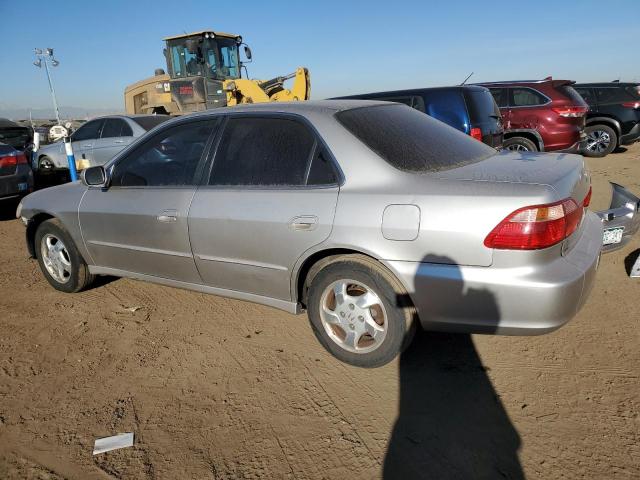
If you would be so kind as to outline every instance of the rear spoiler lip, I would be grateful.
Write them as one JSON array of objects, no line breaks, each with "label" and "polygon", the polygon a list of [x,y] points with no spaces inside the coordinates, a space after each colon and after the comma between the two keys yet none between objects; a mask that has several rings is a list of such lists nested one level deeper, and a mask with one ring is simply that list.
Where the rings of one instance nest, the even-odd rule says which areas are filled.
[{"label": "rear spoiler lip", "polygon": [[622,186],[610,181],[612,188],[612,196],[609,210],[600,211],[596,213],[601,220],[605,229],[623,227],[624,231],[622,241],[616,244],[603,245],[601,249],[602,253],[609,253],[618,250],[626,245],[637,232],[640,228],[640,199],[628,190]]}]

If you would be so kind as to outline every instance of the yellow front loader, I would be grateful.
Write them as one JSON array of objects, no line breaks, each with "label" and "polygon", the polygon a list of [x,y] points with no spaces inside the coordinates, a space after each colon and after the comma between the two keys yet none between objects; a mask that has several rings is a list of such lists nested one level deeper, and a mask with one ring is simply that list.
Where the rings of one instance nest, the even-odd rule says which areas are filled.
[{"label": "yellow front loader", "polygon": [[[247,61],[251,61],[251,50],[242,41],[240,36],[219,32],[201,31],[188,34],[165,38],[166,46],[164,50],[168,74],[162,69],[157,69],[154,76],[132,84],[125,89],[125,109],[128,114],[149,113],[158,113],[174,115],[239,104],[278,101],[308,100],[310,96],[310,75],[306,68],[298,68],[294,73],[264,81],[242,77],[242,70],[246,71],[245,62],[240,61],[239,48],[243,45]],[[284,83],[293,79],[290,89],[286,88]]]}]

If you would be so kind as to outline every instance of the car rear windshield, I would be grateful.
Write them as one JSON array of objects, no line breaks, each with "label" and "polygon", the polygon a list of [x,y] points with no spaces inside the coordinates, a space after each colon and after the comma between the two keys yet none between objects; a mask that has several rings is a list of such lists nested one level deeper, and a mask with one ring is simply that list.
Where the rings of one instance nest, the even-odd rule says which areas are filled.
[{"label": "car rear windshield", "polygon": [[150,116],[132,117],[132,120],[139,125],[144,129],[148,131],[160,124],[170,119],[171,117],[167,115],[148,115]]},{"label": "car rear windshield", "polygon": [[15,150],[12,146],[11,146],[3,144],[0,144],[0,156],[3,156],[11,154],[16,151]]},{"label": "car rear windshield", "polygon": [[24,127],[15,127],[13,128],[0,128],[0,142],[10,145],[15,148],[19,150],[24,150],[30,141],[31,137],[29,129]]},{"label": "car rear windshield", "polygon": [[639,99],[640,101],[640,85],[636,85],[634,86],[630,86],[626,87],[627,92],[631,94],[635,99]]},{"label": "car rear windshield", "polygon": [[452,169],[465,165],[481,161],[495,154],[496,150],[443,123],[407,106],[401,105],[387,105],[350,109],[335,114],[340,123],[372,150],[394,167],[404,171],[419,173],[425,173]]},{"label": "car rear windshield", "polygon": [[555,88],[566,97],[567,97],[573,102],[578,105],[582,105],[585,101],[579,93],[572,87],[568,85],[563,85]]},{"label": "car rear windshield", "polygon": [[481,124],[491,120],[491,118],[500,118],[500,112],[492,95],[488,90],[478,90],[464,89],[463,91],[466,105],[469,112],[470,119],[472,124]]}]

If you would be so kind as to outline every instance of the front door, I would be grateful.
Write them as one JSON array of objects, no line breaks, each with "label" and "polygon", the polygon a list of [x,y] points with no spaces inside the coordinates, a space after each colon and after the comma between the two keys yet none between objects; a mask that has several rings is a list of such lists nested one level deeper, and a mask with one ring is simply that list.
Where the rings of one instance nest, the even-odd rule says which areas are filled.
[{"label": "front door", "polygon": [[208,140],[214,129],[215,122],[210,121],[198,121],[178,124],[162,130],[121,159],[112,168],[110,185],[108,189],[89,188],[80,205],[79,212],[81,231],[94,265],[122,271],[149,275],[194,283],[201,283],[190,247],[187,219],[189,209],[204,162],[203,158]]},{"label": "front door", "polygon": [[97,119],[88,122],[82,126],[75,132],[71,135],[72,148],[76,162],[81,165],[85,165],[91,162],[94,144],[99,139],[102,128],[104,124],[104,119]]},{"label": "front door", "polygon": [[339,189],[337,171],[330,156],[314,133],[302,122],[291,118],[275,117],[231,116],[225,128],[207,181],[196,193],[189,214],[189,229],[192,248],[197,266],[204,283],[210,286],[287,300],[291,299],[290,283],[292,269],[296,261],[306,250],[324,241],[330,235]]}]

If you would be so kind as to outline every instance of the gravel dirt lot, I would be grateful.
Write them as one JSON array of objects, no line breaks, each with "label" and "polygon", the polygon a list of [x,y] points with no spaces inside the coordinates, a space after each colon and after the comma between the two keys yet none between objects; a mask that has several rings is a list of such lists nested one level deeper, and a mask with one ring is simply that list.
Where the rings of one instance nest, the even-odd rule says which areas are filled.
[{"label": "gravel dirt lot", "polygon": [[[324,352],[313,335],[306,316],[293,316],[262,306],[123,279],[102,281],[89,291],[73,295],[58,293],[45,282],[35,261],[27,259],[23,226],[6,212],[0,226],[0,478],[58,479],[157,478],[233,479],[240,478],[368,479],[372,478],[497,479],[640,479],[640,337],[638,333],[640,280],[628,278],[624,264],[640,247],[639,237],[621,251],[603,257],[591,297],[576,319],[559,331],[540,337],[472,336],[420,333],[411,348],[398,360],[380,369],[366,370],[343,365]],[[588,161],[594,176],[593,209],[605,208],[609,195],[608,180],[618,181],[640,194],[640,143],[623,152]],[[134,431],[136,446],[92,457],[95,438]]]}]

